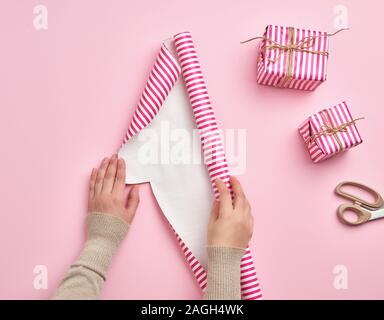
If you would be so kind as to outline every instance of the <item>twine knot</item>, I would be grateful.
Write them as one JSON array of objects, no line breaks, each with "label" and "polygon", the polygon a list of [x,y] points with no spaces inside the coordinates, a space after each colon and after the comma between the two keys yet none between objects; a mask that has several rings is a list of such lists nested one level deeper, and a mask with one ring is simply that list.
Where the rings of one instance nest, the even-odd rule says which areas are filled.
[{"label": "twine knot", "polygon": [[357,118],[350,121],[346,123],[336,126],[332,126],[332,125],[327,118],[321,113],[325,123],[321,126],[321,130],[319,132],[309,136],[305,141],[307,145],[313,142],[318,138],[322,136],[333,136],[340,147],[340,150],[343,150],[344,148],[338,136],[337,135],[338,132],[347,132],[347,128],[352,125],[353,125],[358,121],[364,119],[364,117]]}]

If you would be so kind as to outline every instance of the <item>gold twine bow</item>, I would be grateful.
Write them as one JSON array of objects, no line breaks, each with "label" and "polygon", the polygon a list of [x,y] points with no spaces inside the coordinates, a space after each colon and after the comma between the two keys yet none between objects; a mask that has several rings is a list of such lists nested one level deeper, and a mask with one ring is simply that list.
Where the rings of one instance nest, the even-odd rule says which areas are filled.
[{"label": "gold twine bow", "polygon": [[329,116],[328,110],[323,110],[320,114],[325,124],[322,125],[320,131],[312,135],[311,135],[304,140],[307,145],[314,141],[318,138],[322,136],[333,136],[341,149],[338,151],[343,151],[344,147],[340,140],[339,136],[336,134],[339,132],[347,132],[347,128],[350,126],[355,124],[355,122],[364,119],[364,117],[357,118],[340,125],[336,126],[333,126],[331,122],[330,122],[328,118]]},{"label": "gold twine bow", "polygon": [[[293,52],[302,52],[316,54],[328,57],[328,52],[326,51],[311,50],[315,43],[316,38],[322,37],[324,35],[314,36],[309,36],[304,38],[296,43],[295,44],[294,39],[295,27],[288,27],[288,40],[286,45],[281,44],[265,36],[261,37],[256,37],[240,42],[241,44],[257,39],[264,39],[266,44],[263,49],[265,57],[266,50],[271,50],[278,49],[279,52],[275,59],[268,58],[268,62],[275,64],[286,52],[287,54],[287,60],[285,76],[277,84],[278,87],[285,87],[290,81],[293,77]],[[333,36],[339,32],[348,29],[340,29],[335,32],[331,34],[326,34],[329,36]]]},{"label": "gold twine bow", "polygon": [[293,43],[294,32],[294,28],[289,27],[288,36],[288,45],[283,45],[271,39],[266,38],[266,43],[272,43],[265,46],[264,50],[268,50],[279,49],[279,53],[275,59],[268,59],[269,62],[275,63],[285,52],[292,53],[293,51],[297,51],[328,56],[328,52],[324,51],[310,50],[314,45],[315,39],[320,36],[312,36],[306,37],[301,40],[297,43]]}]

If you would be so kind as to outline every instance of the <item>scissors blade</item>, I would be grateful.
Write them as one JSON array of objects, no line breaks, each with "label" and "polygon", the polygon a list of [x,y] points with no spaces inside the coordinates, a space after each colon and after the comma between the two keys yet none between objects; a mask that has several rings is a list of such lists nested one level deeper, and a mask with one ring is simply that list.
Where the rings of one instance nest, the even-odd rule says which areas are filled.
[{"label": "scissors blade", "polygon": [[371,218],[370,216],[369,220],[374,220],[382,218],[384,218],[384,208],[376,210],[371,210]]}]

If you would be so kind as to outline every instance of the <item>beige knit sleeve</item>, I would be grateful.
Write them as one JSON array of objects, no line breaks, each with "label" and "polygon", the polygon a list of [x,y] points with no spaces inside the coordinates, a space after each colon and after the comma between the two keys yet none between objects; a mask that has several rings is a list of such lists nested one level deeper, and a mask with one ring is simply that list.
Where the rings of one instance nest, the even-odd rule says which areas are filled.
[{"label": "beige knit sleeve", "polygon": [[208,283],[204,295],[204,299],[211,300],[241,300],[240,277],[240,267],[241,259],[245,253],[245,249],[231,247],[209,246],[207,247],[208,257],[208,274],[207,279]]},{"label": "beige knit sleeve", "polygon": [[71,266],[69,270],[57,289],[54,294],[53,299],[60,299],[64,300],[71,299],[99,299],[102,287],[106,279],[107,270],[113,256],[122,240],[128,232],[129,226],[125,221],[117,217],[111,215],[100,213],[90,213],[87,217],[86,221],[87,229],[87,239],[84,247],[79,257]]}]

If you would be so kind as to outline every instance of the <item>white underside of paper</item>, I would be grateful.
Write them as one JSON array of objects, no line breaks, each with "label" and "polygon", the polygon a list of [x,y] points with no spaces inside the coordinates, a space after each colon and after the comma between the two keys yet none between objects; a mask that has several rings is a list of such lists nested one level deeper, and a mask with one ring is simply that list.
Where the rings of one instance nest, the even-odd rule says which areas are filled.
[{"label": "white underside of paper", "polygon": [[[180,77],[166,99],[158,114],[148,127],[127,142],[119,151],[119,156],[125,159],[126,165],[126,184],[149,182],[159,205],[162,211],[172,226],[202,265],[207,268],[206,246],[207,236],[207,226],[214,197],[207,170],[200,156],[201,146],[198,132],[193,133],[196,127],[194,118],[182,77]],[[182,160],[186,163],[174,163]],[[153,235],[142,235],[147,237]],[[189,150],[189,154],[184,151]]]}]

